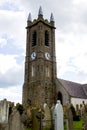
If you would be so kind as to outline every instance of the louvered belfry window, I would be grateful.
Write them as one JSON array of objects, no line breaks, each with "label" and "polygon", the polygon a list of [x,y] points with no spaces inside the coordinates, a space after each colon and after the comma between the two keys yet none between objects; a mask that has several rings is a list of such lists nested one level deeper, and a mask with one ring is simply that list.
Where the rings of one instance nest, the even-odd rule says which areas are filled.
[{"label": "louvered belfry window", "polygon": [[49,33],[46,29],[45,34],[45,46],[49,46]]},{"label": "louvered belfry window", "polygon": [[37,38],[37,34],[35,30],[32,34],[32,46],[36,46]]}]

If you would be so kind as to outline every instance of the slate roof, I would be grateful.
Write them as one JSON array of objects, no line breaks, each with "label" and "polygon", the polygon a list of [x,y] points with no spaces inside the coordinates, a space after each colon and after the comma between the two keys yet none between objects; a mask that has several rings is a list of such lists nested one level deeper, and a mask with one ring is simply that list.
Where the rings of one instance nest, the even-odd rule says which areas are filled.
[{"label": "slate roof", "polygon": [[61,79],[58,79],[59,81],[65,89],[69,94],[71,97],[80,98],[87,99],[87,84],[81,84],[70,81],[65,80]]}]

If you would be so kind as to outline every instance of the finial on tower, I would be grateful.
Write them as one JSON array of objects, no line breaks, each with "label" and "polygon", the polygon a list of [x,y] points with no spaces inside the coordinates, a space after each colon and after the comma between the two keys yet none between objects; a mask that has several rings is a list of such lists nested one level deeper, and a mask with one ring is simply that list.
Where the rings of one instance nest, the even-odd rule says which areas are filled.
[{"label": "finial on tower", "polygon": [[27,21],[30,22],[32,21],[31,14],[32,13],[29,13]]},{"label": "finial on tower", "polygon": [[50,22],[54,22],[54,18],[53,13],[51,13]]},{"label": "finial on tower", "polygon": [[43,14],[42,7],[40,6],[38,14],[38,17],[43,16]]}]

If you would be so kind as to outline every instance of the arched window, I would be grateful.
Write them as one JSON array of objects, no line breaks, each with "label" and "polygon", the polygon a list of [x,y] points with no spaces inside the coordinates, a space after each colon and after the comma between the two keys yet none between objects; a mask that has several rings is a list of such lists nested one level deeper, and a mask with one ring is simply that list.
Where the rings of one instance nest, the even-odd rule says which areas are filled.
[{"label": "arched window", "polygon": [[45,34],[45,45],[48,46],[49,46],[49,33],[46,29]]},{"label": "arched window", "polygon": [[37,34],[35,30],[32,34],[32,46],[35,46],[37,41]]},{"label": "arched window", "polygon": [[62,93],[60,92],[58,92],[58,96],[57,100],[60,100],[61,104],[63,104],[63,100]]}]

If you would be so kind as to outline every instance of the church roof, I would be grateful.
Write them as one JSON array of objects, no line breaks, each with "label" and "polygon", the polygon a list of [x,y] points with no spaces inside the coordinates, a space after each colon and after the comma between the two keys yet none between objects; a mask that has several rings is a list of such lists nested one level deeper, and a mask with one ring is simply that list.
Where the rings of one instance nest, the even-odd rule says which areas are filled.
[{"label": "church roof", "polygon": [[65,89],[69,94],[71,97],[80,98],[87,99],[87,84],[81,84],[70,81],[65,80],[61,79],[58,79],[59,81]]}]

